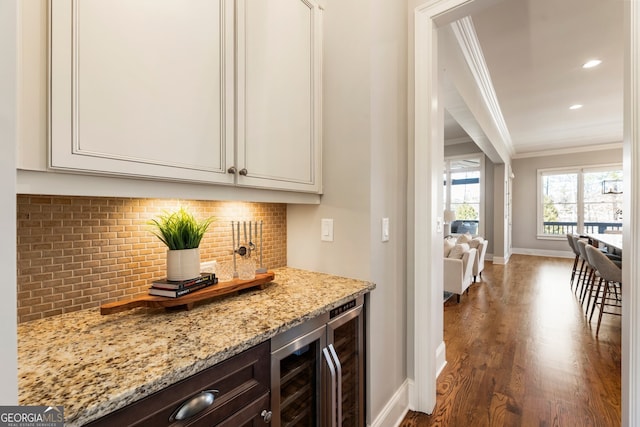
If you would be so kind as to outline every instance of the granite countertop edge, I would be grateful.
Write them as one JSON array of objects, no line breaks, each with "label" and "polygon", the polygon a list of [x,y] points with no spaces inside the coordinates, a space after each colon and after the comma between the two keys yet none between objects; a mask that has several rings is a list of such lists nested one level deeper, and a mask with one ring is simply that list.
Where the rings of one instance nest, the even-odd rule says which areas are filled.
[{"label": "granite countertop edge", "polygon": [[[189,312],[166,314],[160,310],[138,309],[107,316],[99,316],[94,310],[72,313],[56,319],[42,320],[19,325],[19,404],[24,405],[61,405],[65,407],[65,426],[83,425],[130,404],[231,357],[322,314],[352,299],[370,292],[376,285],[371,282],[284,267],[274,270],[276,277],[272,286],[204,304]],[[108,377],[110,370],[117,369],[110,365],[101,371],[99,365],[124,356],[115,354],[98,354],[95,362],[89,354],[87,362],[70,360],[69,356],[86,344],[83,339],[99,337],[103,348],[96,353],[108,353],[112,346],[118,349],[119,341],[103,340],[98,334],[128,335],[127,325],[131,324],[132,329],[149,319],[158,320],[156,328],[148,332],[149,336],[165,326],[187,322],[191,325],[202,319],[209,321],[221,311],[225,319],[235,316],[244,321],[243,313],[233,313],[253,304],[259,308],[247,311],[247,327],[238,327],[238,332],[228,331],[220,346],[212,345],[210,352],[192,343],[199,352],[190,362],[182,363],[184,358],[170,355],[167,368],[155,367],[156,371],[165,371],[126,386],[102,384],[94,376]],[[254,311],[264,310],[263,316],[269,319],[278,307],[270,307],[271,302],[278,304],[283,298],[289,301],[302,301],[300,309],[286,313],[270,322],[254,315]],[[59,342],[62,349],[52,358],[40,349],[34,350],[35,340],[46,340],[43,344],[52,348]],[[165,340],[147,353],[166,352],[175,345],[176,336]],[[70,378],[59,379],[64,384],[57,384],[57,377],[41,376],[42,371],[51,372],[57,369],[69,376],[77,375],[78,379]],[[100,390],[107,395],[93,404],[88,393]],[[208,335],[198,329],[191,336],[206,339]],[[139,345],[134,341],[131,345],[138,350],[145,344],[143,336]],[[70,329],[60,338],[56,332],[62,327]],[[72,397],[77,400],[71,403],[57,400]],[[38,403],[33,396],[37,393],[39,399],[49,399]],[[61,344],[77,336],[77,342]],[[91,381],[91,385],[83,387],[82,380]],[[74,365],[80,365],[81,373],[74,371]],[[109,326],[110,317],[116,326]],[[131,361],[125,356],[125,364]],[[51,388],[50,393],[41,391]],[[71,324],[77,320],[80,325]],[[85,321],[91,325],[81,324]]]}]

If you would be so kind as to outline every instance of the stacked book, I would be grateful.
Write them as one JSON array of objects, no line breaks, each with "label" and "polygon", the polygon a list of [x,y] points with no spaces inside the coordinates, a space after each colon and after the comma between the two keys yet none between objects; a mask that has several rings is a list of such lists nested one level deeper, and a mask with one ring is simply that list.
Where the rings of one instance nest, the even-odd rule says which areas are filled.
[{"label": "stacked book", "polygon": [[202,273],[200,277],[181,281],[172,281],[165,279],[156,280],[152,282],[152,285],[149,289],[149,295],[160,296],[175,298],[189,294],[196,291],[218,283],[218,280],[213,273]]}]

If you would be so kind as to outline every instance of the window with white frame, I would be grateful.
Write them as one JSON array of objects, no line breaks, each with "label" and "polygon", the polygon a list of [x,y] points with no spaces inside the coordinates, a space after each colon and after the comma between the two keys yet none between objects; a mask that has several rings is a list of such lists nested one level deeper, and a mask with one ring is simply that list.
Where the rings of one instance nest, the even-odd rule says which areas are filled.
[{"label": "window with white frame", "polygon": [[450,211],[454,213],[455,220],[451,229],[451,233],[469,232],[473,234],[483,234],[483,220],[484,212],[482,178],[484,170],[484,156],[480,154],[467,155],[445,158],[444,169],[444,211]]},{"label": "window with white frame", "polygon": [[595,167],[563,169],[548,169],[538,170],[538,198],[537,233],[539,238],[566,238],[566,233],[602,233],[621,230],[622,226],[622,166],[617,164]]}]

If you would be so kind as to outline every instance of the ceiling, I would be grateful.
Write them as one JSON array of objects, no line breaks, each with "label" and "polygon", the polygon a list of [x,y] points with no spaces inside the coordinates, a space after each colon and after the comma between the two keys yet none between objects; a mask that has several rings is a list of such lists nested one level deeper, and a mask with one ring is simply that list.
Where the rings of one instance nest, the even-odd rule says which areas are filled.
[{"label": "ceiling", "polygon": [[[515,156],[555,149],[579,149],[621,142],[623,131],[623,0],[503,0],[471,15],[475,29],[512,142]],[[464,131],[449,115],[445,113],[445,141],[464,139]],[[591,69],[583,69],[582,65],[589,59],[600,59],[603,63]],[[582,108],[574,110],[568,108],[575,104],[583,104]]]}]

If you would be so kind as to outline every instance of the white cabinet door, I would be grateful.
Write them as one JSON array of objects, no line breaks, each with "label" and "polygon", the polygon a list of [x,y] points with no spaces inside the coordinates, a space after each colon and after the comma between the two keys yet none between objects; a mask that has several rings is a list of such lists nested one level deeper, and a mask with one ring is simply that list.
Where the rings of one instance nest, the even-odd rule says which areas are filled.
[{"label": "white cabinet door", "polygon": [[233,37],[234,9],[232,0],[57,0],[51,2],[50,166],[54,168],[206,182],[233,183],[234,175],[226,173],[234,158],[234,78]]},{"label": "white cabinet door", "polygon": [[321,11],[317,3],[307,0],[237,0],[237,166],[239,173],[237,183],[242,185],[300,191],[321,192]]}]

